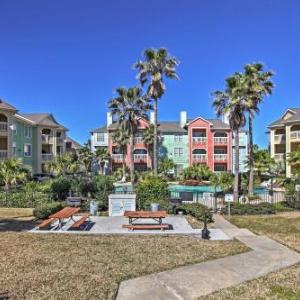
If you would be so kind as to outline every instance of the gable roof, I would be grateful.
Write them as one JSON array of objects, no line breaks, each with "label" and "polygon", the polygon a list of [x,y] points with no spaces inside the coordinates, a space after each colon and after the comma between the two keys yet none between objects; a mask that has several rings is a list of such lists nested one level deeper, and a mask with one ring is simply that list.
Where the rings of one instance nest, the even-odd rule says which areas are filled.
[{"label": "gable roof", "polygon": [[66,143],[70,143],[72,144],[72,148],[75,149],[80,149],[84,147],[78,142],[71,138],[72,137],[67,136],[65,141]]},{"label": "gable roof", "polygon": [[186,129],[181,127],[179,122],[177,121],[162,121],[164,122],[159,122],[159,131],[162,133],[187,133],[187,131]]},{"label": "gable roof", "polygon": [[[268,128],[273,127],[283,126],[288,123],[296,122],[300,122],[300,108],[288,108],[282,116],[281,118],[275,121],[268,125]],[[291,112],[293,115],[287,119],[286,120],[282,118],[286,115],[287,112]]]},{"label": "gable roof", "polygon": [[107,127],[105,126],[102,127],[94,129],[91,130],[90,133],[106,133],[107,131]]},{"label": "gable roof", "polygon": [[17,110],[16,108],[2,99],[0,97],[0,109],[5,110],[13,111],[16,112]]}]

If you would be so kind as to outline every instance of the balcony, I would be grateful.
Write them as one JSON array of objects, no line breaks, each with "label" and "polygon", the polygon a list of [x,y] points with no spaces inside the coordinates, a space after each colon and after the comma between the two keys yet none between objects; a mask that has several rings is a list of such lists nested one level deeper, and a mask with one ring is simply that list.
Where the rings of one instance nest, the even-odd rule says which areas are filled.
[{"label": "balcony", "polygon": [[273,155],[275,156],[274,157],[275,161],[284,161],[285,157],[285,153],[277,153]]},{"label": "balcony", "polygon": [[221,162],[227,162],[228,158],[228,154],[214,154],[214,161]]},{"label": "balcony", "polygon": [[198,163],[206,162],[207,160],[207,154],[192,154],[192,156],[193,162]]},{"label": "balcony", "polygon": [[53,142],[53,136],[51,135],[46,134],[42,134],[41,139],[42,139],[42,143],[47,144],[52,144]]},{"label": "balcony", "polygon": [[277,134],[275,135],[274,136],[274,141],[276,144],[280,144],[285,143],[286,139],[286,138],[285,134]]},{"label": "balcony", "polygon": [[0,150],[0,160],[4,160],[7,159],[8,155],[8,151],[6,150]]},{"label": "balcony", "polygon": [[58,137],[56,138],[57,144],[63,144],[64,140],[64,138],[62,137]]},{"label": "balcony", "polygon": [[228,137],[214,137],[214,144],[222,145],[226,145],[228,142]]},{"label": "balcony", "polygon": [[54,159],[54,155],[51,153],[44,153],[42,154],[41,155],[41,159],[43,162],[48,161],[52,161]]},{"label": "balcony", "polygon": [[207,138],[205,137],[197,137],[193,136],[192,139],[193,143],[205,144],[207,140]]},{"label": "balcony", "polygon": [[147,156],[149,155],[145,154],[134,154],[134,163],[147,163]]},{"label": "balcony", "polygon": [[113,162],[116,163],[122,163],[123,161],[123,154],[112,154],[111,157]]},{"label": "balcony", "polygon": [[8,123],[6,122],[0,122],[0,132],[7,132],[8,128]]},{"label": "balcony", "polygon": [[138,137],[134,137],[134,143],[137,144],[143,144],[144,143],[143,138],[142,136],[136,136]]},{"label": "balcony", "polygon": [[290,136],[291,140],[298,139],[300,139],[300,131],[291,131]]}]

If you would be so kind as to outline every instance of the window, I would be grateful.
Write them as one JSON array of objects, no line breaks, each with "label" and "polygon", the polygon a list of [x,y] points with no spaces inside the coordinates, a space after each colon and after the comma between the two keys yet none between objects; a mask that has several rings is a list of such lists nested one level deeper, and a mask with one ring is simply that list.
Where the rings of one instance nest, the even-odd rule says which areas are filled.
[{"label": "window", "polygon": [[13,135],[16,135],[17,133],[17,125],[14,121],[11,126],[12,131]]},{"label": "window", "polygon": [[182,157],[183,155],[183,148],[174,148],[174,156],[177,157]]},{"label": "window", "polygon": [[174,138],[174,142],[182,142],[183,137],[181,136],[183,135],[175,135]]},{"label": "window", "polygon": [[30,144],[24,144],[24,157],[31,157],[32,155],[32,145]]},{"label": "window", "polygon": [[24,136],[27,138],[31,138],[32,136],[32,128],[28,126],[25,126],[24,129]]},{"label": "window", "polygon": [[96,141],[99,142],[104,142],[104,133],[96,133]]}]

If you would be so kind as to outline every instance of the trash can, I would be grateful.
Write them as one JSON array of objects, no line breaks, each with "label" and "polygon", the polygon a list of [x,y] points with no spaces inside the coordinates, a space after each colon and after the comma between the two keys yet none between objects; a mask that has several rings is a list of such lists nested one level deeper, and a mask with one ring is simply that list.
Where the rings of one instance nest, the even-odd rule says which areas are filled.
[{"label": "trash can", "polygon": [[94,201],[91,201],[90,204],[90,215],[95,216],[97,215],[98,207],[98,203]]},{"label": "trash can", "polygon": [[157,203],[151,203],[151,211],[154,212],[158,211],[159,209],[159,204]]}]

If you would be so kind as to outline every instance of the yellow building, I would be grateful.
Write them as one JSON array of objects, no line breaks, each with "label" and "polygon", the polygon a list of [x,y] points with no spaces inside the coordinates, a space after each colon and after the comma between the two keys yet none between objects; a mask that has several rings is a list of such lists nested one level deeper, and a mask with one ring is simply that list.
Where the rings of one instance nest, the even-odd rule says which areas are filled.
[{"label": "yellow building", "polygon": [[270,149],[271,155],[275,160],[276,162],[281,163],[285,168],[287,177],[291,177],[293,173],[293,168],[287,161],[289,153],[297,149],[300,145],[300,108],[289,108],[278,120],[272,123],[268,126],[270,133]]}]

